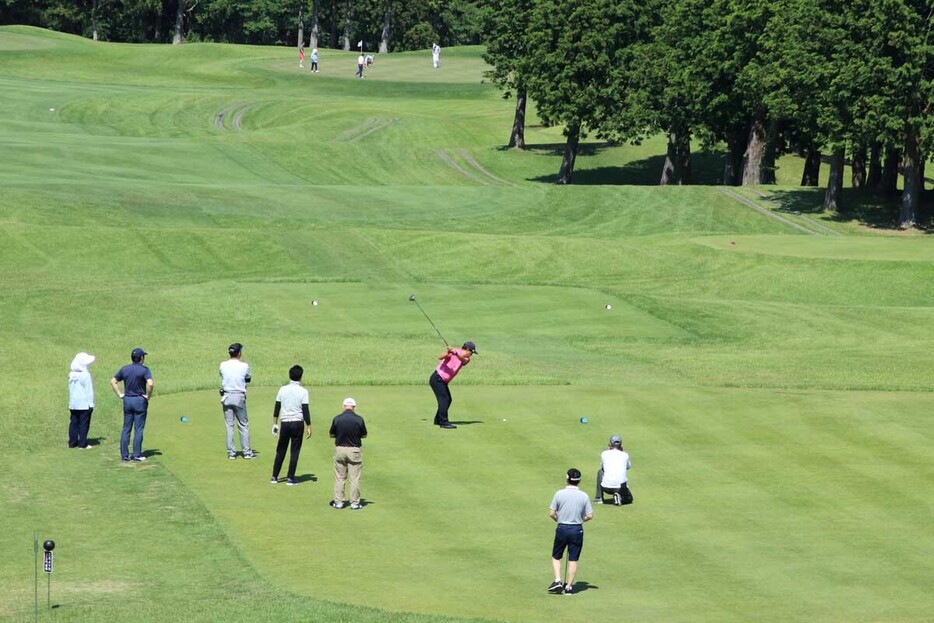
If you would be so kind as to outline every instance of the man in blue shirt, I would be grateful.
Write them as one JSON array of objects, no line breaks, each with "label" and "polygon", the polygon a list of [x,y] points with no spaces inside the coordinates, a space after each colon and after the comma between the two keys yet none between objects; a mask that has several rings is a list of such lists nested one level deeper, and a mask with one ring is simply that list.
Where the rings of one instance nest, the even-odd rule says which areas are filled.
[{"label": "man in blue shirt", "polygon": [[[142,455],[142,442],[148,409],[148,405],[153,389],[153,381],[149,368],[142,364],[147,353],[141,348],[135,348],[131,354],[131,363],[123,367],[115,374],[111,380],[112,389],[117,397],[123,399],[124,422],[120,441],[121,460],[130,461],[129,447],[130,433],[131,429],[135,429],[133,447],[132,461],[140,462],[145,461],[146,457]],[[125,388],[120,392],[119,384],[122,380]]]}]

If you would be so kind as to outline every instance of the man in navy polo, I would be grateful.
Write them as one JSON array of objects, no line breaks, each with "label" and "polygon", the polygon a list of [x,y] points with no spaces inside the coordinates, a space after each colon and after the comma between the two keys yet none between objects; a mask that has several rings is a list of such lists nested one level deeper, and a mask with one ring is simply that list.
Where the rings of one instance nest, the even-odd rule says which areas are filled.
[{"label": "man in navy polo", "polygon": [[[124,422],[120,441],[121,460],[126,461],[144,462],[147,458],[142,455],[142,442],[148,409],[148,403],[152,395],[153,387],[153,381],[149,368],[142,364],[147,353],[141,348],[135,348],[131,354],[131,363],[122,367],[111,379],[112,388],[117,397],[123,399]],[[129,452],[130,429],[135,429],[132,458]],[[125,389],[120,391],[119,384],[122,380]]]}]

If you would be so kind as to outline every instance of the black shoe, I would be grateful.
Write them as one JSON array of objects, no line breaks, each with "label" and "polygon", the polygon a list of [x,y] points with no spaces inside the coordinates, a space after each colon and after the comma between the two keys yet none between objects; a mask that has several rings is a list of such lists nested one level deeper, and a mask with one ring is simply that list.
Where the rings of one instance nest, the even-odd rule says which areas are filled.
[{"label": "black shoe", "polygon": [[560,580],[556,580],[549,585],[547,589],[548,592],[557,594],[562,592],[564,588],[563,584]]},{"label": "black shoe", "polygon": [[571,584],[567,584],[564,588],[564,593],[565,595],[569,595],[573,594],[573,589]]},{"label": "black shoe", "polygon": [[440,428],[445,429],[455,429],[458,427],[457,426],[449,422],[442,424],[439,425]]}]

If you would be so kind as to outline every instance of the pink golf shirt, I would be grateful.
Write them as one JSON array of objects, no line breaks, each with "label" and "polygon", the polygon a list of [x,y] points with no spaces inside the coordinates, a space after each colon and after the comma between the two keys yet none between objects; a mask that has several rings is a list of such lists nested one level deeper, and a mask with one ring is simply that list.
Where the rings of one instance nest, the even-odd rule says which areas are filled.
[{"label": "pink golf shirt", "polygon": [[[452,352],[445,358],[441,360],[436,370],[439,376],[445,383],[449,383],[457,374],[464,365],[454,352]],[[462,349],[453,349],[456,351],[463,352]]]}]

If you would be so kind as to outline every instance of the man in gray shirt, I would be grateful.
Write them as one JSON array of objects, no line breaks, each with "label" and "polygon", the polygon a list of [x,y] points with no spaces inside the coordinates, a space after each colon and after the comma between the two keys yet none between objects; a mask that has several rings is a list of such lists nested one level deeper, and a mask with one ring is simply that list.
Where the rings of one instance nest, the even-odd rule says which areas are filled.
[{"label": "man in gray shirt", "polygon": [[[593,518],[593,511],[589,496],[578,488],[581,480],[581,472],[575,468],[571,468],[567,471],[566,488],[556,491],[550,506],[550,516],[557,524],[553,546],[552,563],[555,580],[547,589],[551,593],[572,594],[574,581],[583,544],[583,523]],[[560,568],[565,549],[569,550],[566,583],[561,581]]]}]

